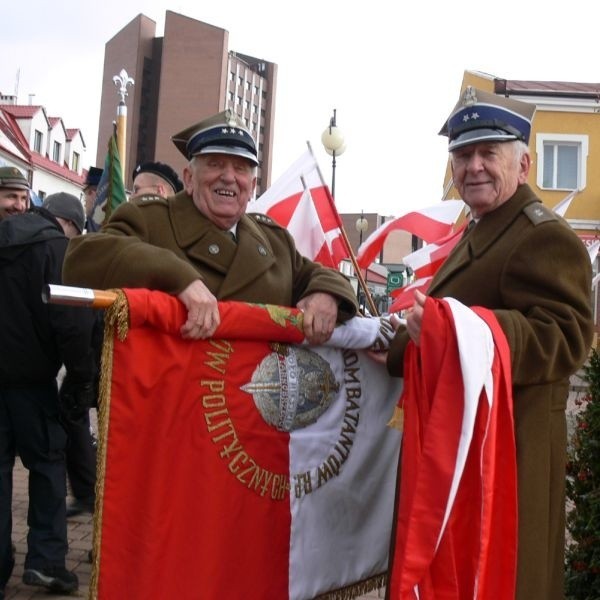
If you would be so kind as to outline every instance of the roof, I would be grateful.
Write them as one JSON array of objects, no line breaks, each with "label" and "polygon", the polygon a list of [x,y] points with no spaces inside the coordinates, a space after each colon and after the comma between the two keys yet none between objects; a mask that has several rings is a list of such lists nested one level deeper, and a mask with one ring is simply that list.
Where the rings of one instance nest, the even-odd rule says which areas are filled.
[{"label": "roof", "polygon": [[42,108],[41,106],[29,105],[0,105],[0,106],[4,111],[9,113],[16,118],[31,118],[37,114]]},{"label": "roof", "polygon": [[63,165],[61,165],[35,152],[31,153],[31,161],[32,165],[43,169],[79,185],[83,186],[85,179],[84,173],[80,176],[75,172]]},{"label": "roof", "polygon": [[510,80],[498,78],[494,78],[494,92],[498,94],[507,93],[511,95],[519,95],[559,97],[571,97],[592,98],[600,100],[600,83],[586,83],[530,80]]}]

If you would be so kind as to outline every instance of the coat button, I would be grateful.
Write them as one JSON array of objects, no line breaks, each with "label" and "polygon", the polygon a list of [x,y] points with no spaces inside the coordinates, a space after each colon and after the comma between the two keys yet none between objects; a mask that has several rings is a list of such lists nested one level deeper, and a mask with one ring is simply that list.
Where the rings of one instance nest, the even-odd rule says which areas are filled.
[{"label": "coat button", "polygon": [[265,247],[263,245],[259,245],[258,247],[258,251],[261,256],[265,256],[267,255],[267,251]]},{"label": "coat button", "polygon": [[210,246],[209,244],[208,250],[210,254],[215,255],[219,253],[220,251],[220,249],[218,245],[216,244],[211,244]]}]

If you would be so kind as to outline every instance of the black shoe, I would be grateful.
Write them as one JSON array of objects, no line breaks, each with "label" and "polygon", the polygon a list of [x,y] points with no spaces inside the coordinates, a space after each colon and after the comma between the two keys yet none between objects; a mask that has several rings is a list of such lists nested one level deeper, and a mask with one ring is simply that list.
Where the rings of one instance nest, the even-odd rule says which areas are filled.
[{"label": "black shoe", "polygon": [[75,499],[67,506],[66,513],[67,518],[77,516],[85,513],[89,514],[93,514],[94,510],[94,500],[85,500]]},{"label": "black shoe", "polygon": [[65,593],[69,593],[77,590],[79,583],[77,575],[75,573],[68,571],[63,567],[52,567],[43,569],[25,569],[22,579],[25,584],[30,585],[43,587],[53,592]]}]

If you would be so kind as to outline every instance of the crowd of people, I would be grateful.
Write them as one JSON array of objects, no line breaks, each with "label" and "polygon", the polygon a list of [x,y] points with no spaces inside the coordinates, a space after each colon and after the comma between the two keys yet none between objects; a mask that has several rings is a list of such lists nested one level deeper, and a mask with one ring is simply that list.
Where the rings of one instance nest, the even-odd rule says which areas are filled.
[{"label": "crowd of people", "polygon": [[[67,517],[95,509],[95,447],[90,433],[89,408],[96,403],[102,318],[90,309],[42,304],[40,290],[47,282],[96,288],[145,287],[176,296],[186,307],[187,319],[180,331],[184,339],[210,338],[219,324],[218,300],[238,300],[302,308],[305,337],[311,344],[323,344],[337,325],[357,315],[356,294],[342,273],[322,266],[299,254],[291,234],[267,217],[246,212],[257,183],[258,152],[253,137],[233,112],[227,110],[175,134],[172,140],[188,161],[181,178],[170,166],[158,162],[142,163],[133,172],[133,196],[116,210],[98,232],[94,224],[97,187],[103,170],[91,167],[84,187],[85,213],[80,199],[65,193],[51,194],[39,210],[29,206],[29,183],[15,167],[0,167],[0,326],[4,334],[0,364],[0,590],[4,589],[14,565],[11,547],[12,470],[17,454],[29,472],[30,496],[28,545],[23,582],[62,592],[77,590],[77,576],[65,569]],[[565,408],[570,376],[585,362],[592,340],[591,267],[583,244],[563,220],[544,207],[526,182],[531,162],[528,144],[533,106],[469,88],[441,130],[448,137],[452,176],[474,223],[435,276],[428,293],[434,297],[453,297],[467,305],[492,309],[510,345],[517,458],[519,526],[516,595],[517,600],[563,598],[563,575],[566,435]],[[418,345],[426,298],[418,293],[404,325],[399,324],[389,352],[384,354],[391,376],[403,376],[403,356],[409,343]],[[66,507],[67,474],[75,501]],[[59,390],[57,377],[62,366],[65,373]]]}]

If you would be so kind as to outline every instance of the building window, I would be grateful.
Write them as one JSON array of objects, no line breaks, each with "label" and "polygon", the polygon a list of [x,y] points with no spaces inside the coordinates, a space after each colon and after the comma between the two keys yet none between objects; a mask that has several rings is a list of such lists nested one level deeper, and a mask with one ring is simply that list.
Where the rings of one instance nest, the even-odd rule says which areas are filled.
[{"label": "building window", "polygon": [[571,190],[581,190],[586,187],[587,171],[587,163],[589,139],[587,135],[549,134],[536,134],[537,162],[537,185],[542,189]]},{"label": "building window", "polygon": [[79,172],[80,160],[80,156],[77,152],[73,152],[71,169],[75,172]]},{"label": "building window", "polygon": [[59,163],[60,163],[60,158],[61,146],[59,142],[55,141],[54,140],[53,147],[53,161]]},{"label": "building window", "polygon": [[43,138],[42,134],[39,130],[35,130],[34,133],[34,151],[40,154],[42,153],[42,142]]}]

